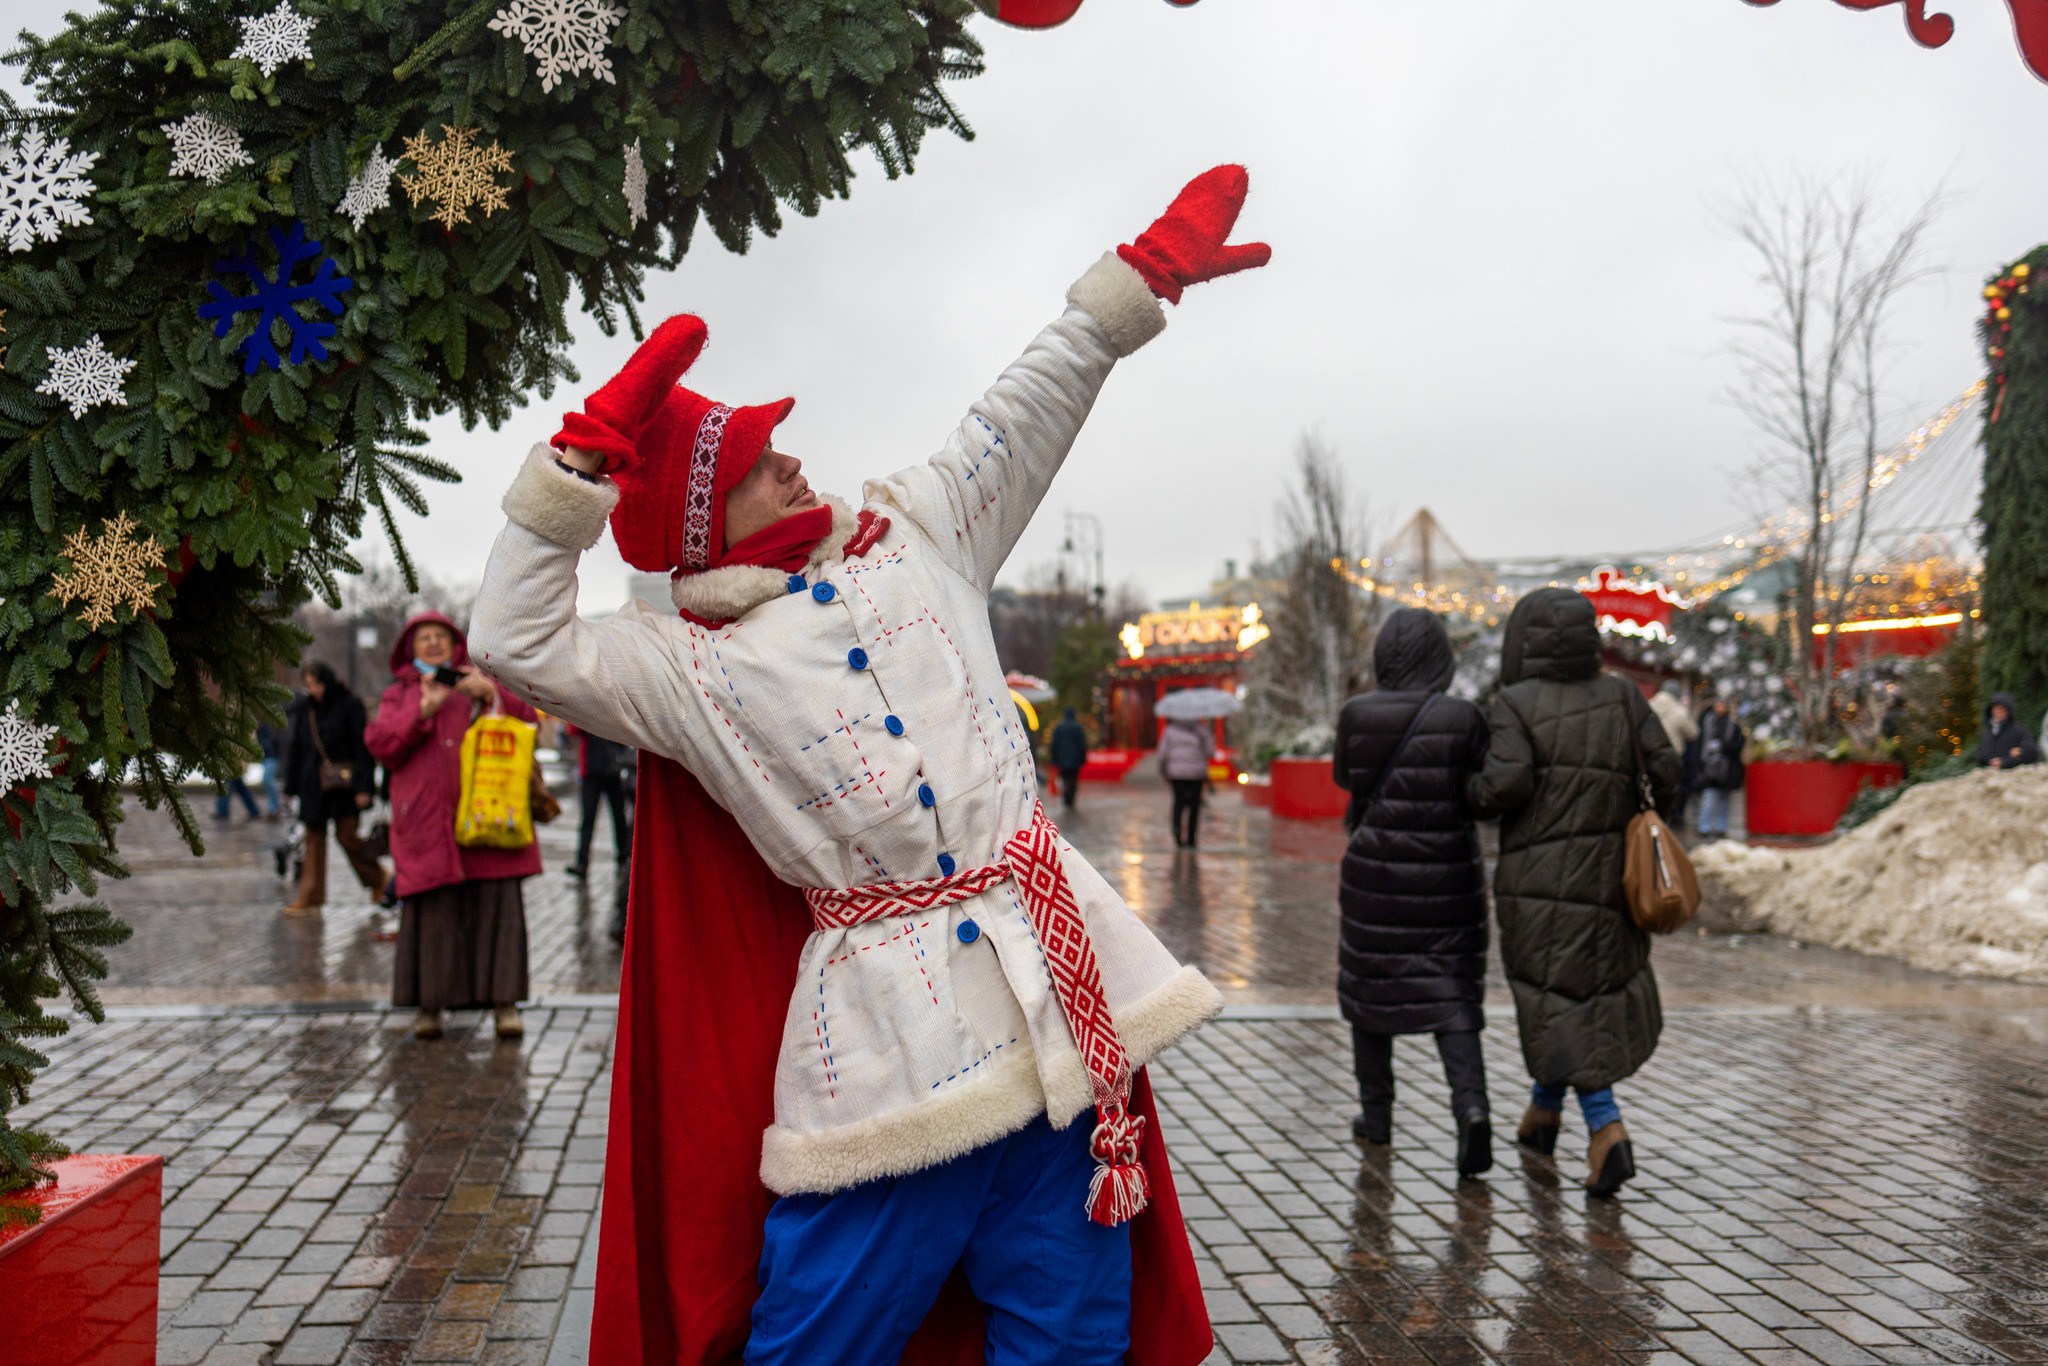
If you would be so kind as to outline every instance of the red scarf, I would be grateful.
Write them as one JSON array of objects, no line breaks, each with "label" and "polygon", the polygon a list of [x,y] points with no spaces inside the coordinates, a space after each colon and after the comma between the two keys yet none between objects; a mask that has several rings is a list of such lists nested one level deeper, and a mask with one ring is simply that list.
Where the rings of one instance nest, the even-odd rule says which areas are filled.
[{"label": "red scarf", "polygon": [[[736,565],[764,567],[792,573],[804,568],[819,543],[832,531],[833,511],[828,504],[783,518],[727,549],[710,569]],[[864,554],[889,529],[889,519],[864,508],[858,515],[857,529],[844,549],[848,559]],[[710,620],[680,608],[683,618],[710,629],[723,626],[734,618]]]},{"label": "red scarf", "polygon": [[833,514],[829,505],[821,506],[782,518],[729,548],[708,569],[737,565],[766,567],[793,573],[804,567],[814,549],[831,530]]}]

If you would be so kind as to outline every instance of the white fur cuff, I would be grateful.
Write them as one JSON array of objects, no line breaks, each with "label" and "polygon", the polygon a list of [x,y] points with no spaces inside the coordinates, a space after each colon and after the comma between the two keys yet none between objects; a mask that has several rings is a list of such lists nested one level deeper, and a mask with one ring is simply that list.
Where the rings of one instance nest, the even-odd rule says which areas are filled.
[{"label": "white fur cuff", "polygon": [[544,539],[570,550],[585,551],[595,545],[620,494],[612,480],[600,476],[595,482],[578,477],[558,464],[553,449],[544,443],[534,447],[501,501],[507,517]]},{"label": "white fur cuff", "polygon": [[1069,288],[1067,300],[1090,314],[1105,331],[1118,357],[1128,356],[1159,333],[1166,324],[1162,306],[1141,275],[1113,252],[1106,253]]}]

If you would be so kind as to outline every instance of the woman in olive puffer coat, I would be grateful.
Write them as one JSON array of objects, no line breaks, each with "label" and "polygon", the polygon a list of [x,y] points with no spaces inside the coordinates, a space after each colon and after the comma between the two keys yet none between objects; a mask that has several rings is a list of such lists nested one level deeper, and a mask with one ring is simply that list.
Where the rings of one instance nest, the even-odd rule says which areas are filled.
[{"label": "woman in olive puffer coat", "polygon": [[1391,1048],[1396,1035],[1432,1033],[1450,1085],[1461,1175],[1476,1175],[1492,1166],[1490,1117],[1481,1050],[1487,933],[1484,870],[1477,835],[1463,795],[1466,781],[1483,763],[1487,746],[1486,719],[1471,702],[1445,695],[1456,665],[1443,621],[1427,611],[1407,607],[1392,614],[1377,634],[1374,653],[1376,690],[1348,700],[1338,718],[1334,778],[1353,795],[1345,820],[1352,834],[1342,863],[1338,998],[1352,1029],[1361,1111],[1352,1128],[1362,1143],[1390,1142],[1394,1083]]},{"label": "woman in olive puffer coat", "polygon": [[1500,687],[1492,705],[1487,765],[1466,786],[1475,815],[1502,817],[1494,891],[1504,967],[1515,1000],[1524,1059],[1536,1084],[1517,1141],[1546,1154],[1555,1149],[1566,1085],[1576,1090],[1590,1135],[1588,1188],[1595,1195],[1611,1195],[1634,1173],[1632,1149],[1611,1088],[1641,1067],[1655,1048],[1663,1022],[1647,934],[1633,923],[1623,888],[1624,831],[1639,807],[1636,776],[1638,743],[1658,808],[1670,817],[1679,795],[1680,763],[1661,724],[1634,684],[1601,672],[1595,611],[1587,597],[1565,588],[1544,588],[1525,596],[1512,612],[1504,637]]}]

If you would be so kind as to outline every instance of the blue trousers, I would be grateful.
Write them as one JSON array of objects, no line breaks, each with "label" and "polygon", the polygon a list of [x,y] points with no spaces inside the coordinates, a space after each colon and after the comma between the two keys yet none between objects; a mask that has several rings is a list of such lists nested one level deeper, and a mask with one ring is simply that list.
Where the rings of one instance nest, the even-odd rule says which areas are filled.
[{"label": "blue trousers", "polygon": [[1129,1225],[1106,1228],[1088,1219],[1084,1204],[1094,1164],[1087,1149],[1094,1115],[1086,1111],[1061,1133],[1041,1116],[1024,1130],[938,1166],[897,1178],[876,1180],[830,1195],[801,1195],[779,1198],[767,1217],[757,1300],[745,1359],[749,1366],[894,1366],[957,1263],[987,1310],[987,1366],[1116,1366],[1128,1350],[1131,1271]]},{"label": "blue trousers", "polygon": [[[1580,1107],[1589,1135],[1620,1118],[1620,1109],[1611,1087],[1589,1092],[1580,1089],[1577,1094]],[[1539,1108],[1551,1111],[1562,1111],[1567,1089],[1565,1084],[1536,1083],[1532,1088],[1532,1103]]]},{"label": "blue trousers", "polygon": [[1725,835],[1728,829],[1729,809],[1729,791],[1708,787],[1701,792],[1701,802],[1697,828],[1701,835]]}]

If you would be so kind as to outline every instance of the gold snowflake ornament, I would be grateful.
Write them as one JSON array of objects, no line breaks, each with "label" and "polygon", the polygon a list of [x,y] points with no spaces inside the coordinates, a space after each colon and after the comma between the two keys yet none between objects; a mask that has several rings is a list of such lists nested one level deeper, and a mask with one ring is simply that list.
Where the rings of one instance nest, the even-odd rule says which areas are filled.
[{"label": "gold snowflake ornament", "polygon": [[72,562],[72,573],[53,576],[52,596],[67,605],[81,599],[86,605],[78,618],[93,629],[113,621],[116,607],[124,605],[137,613],[154,606],[155,588],[148,580],[148,571],[165,567],[163,549],[150,538],[124,513],[103,521],[100,533],[91,537],[83,526],[67,537],[62,554]]},{"label": "gold snowflake ornament", "polygon": [[439,209],[432,216],[449,228],[468,223],[470,208],[480,208],[485,216],[508,207],[508,189],[496,183],[495,174],[512,170],[511,153],[495,142],[481,148],[475,144],[478,129],[443,126],[444,140],[432,144],[426,132],[405,139],[405,158],[417,167],[418,175],[399,174],[399,180],[415,204],[435,203]]}]

